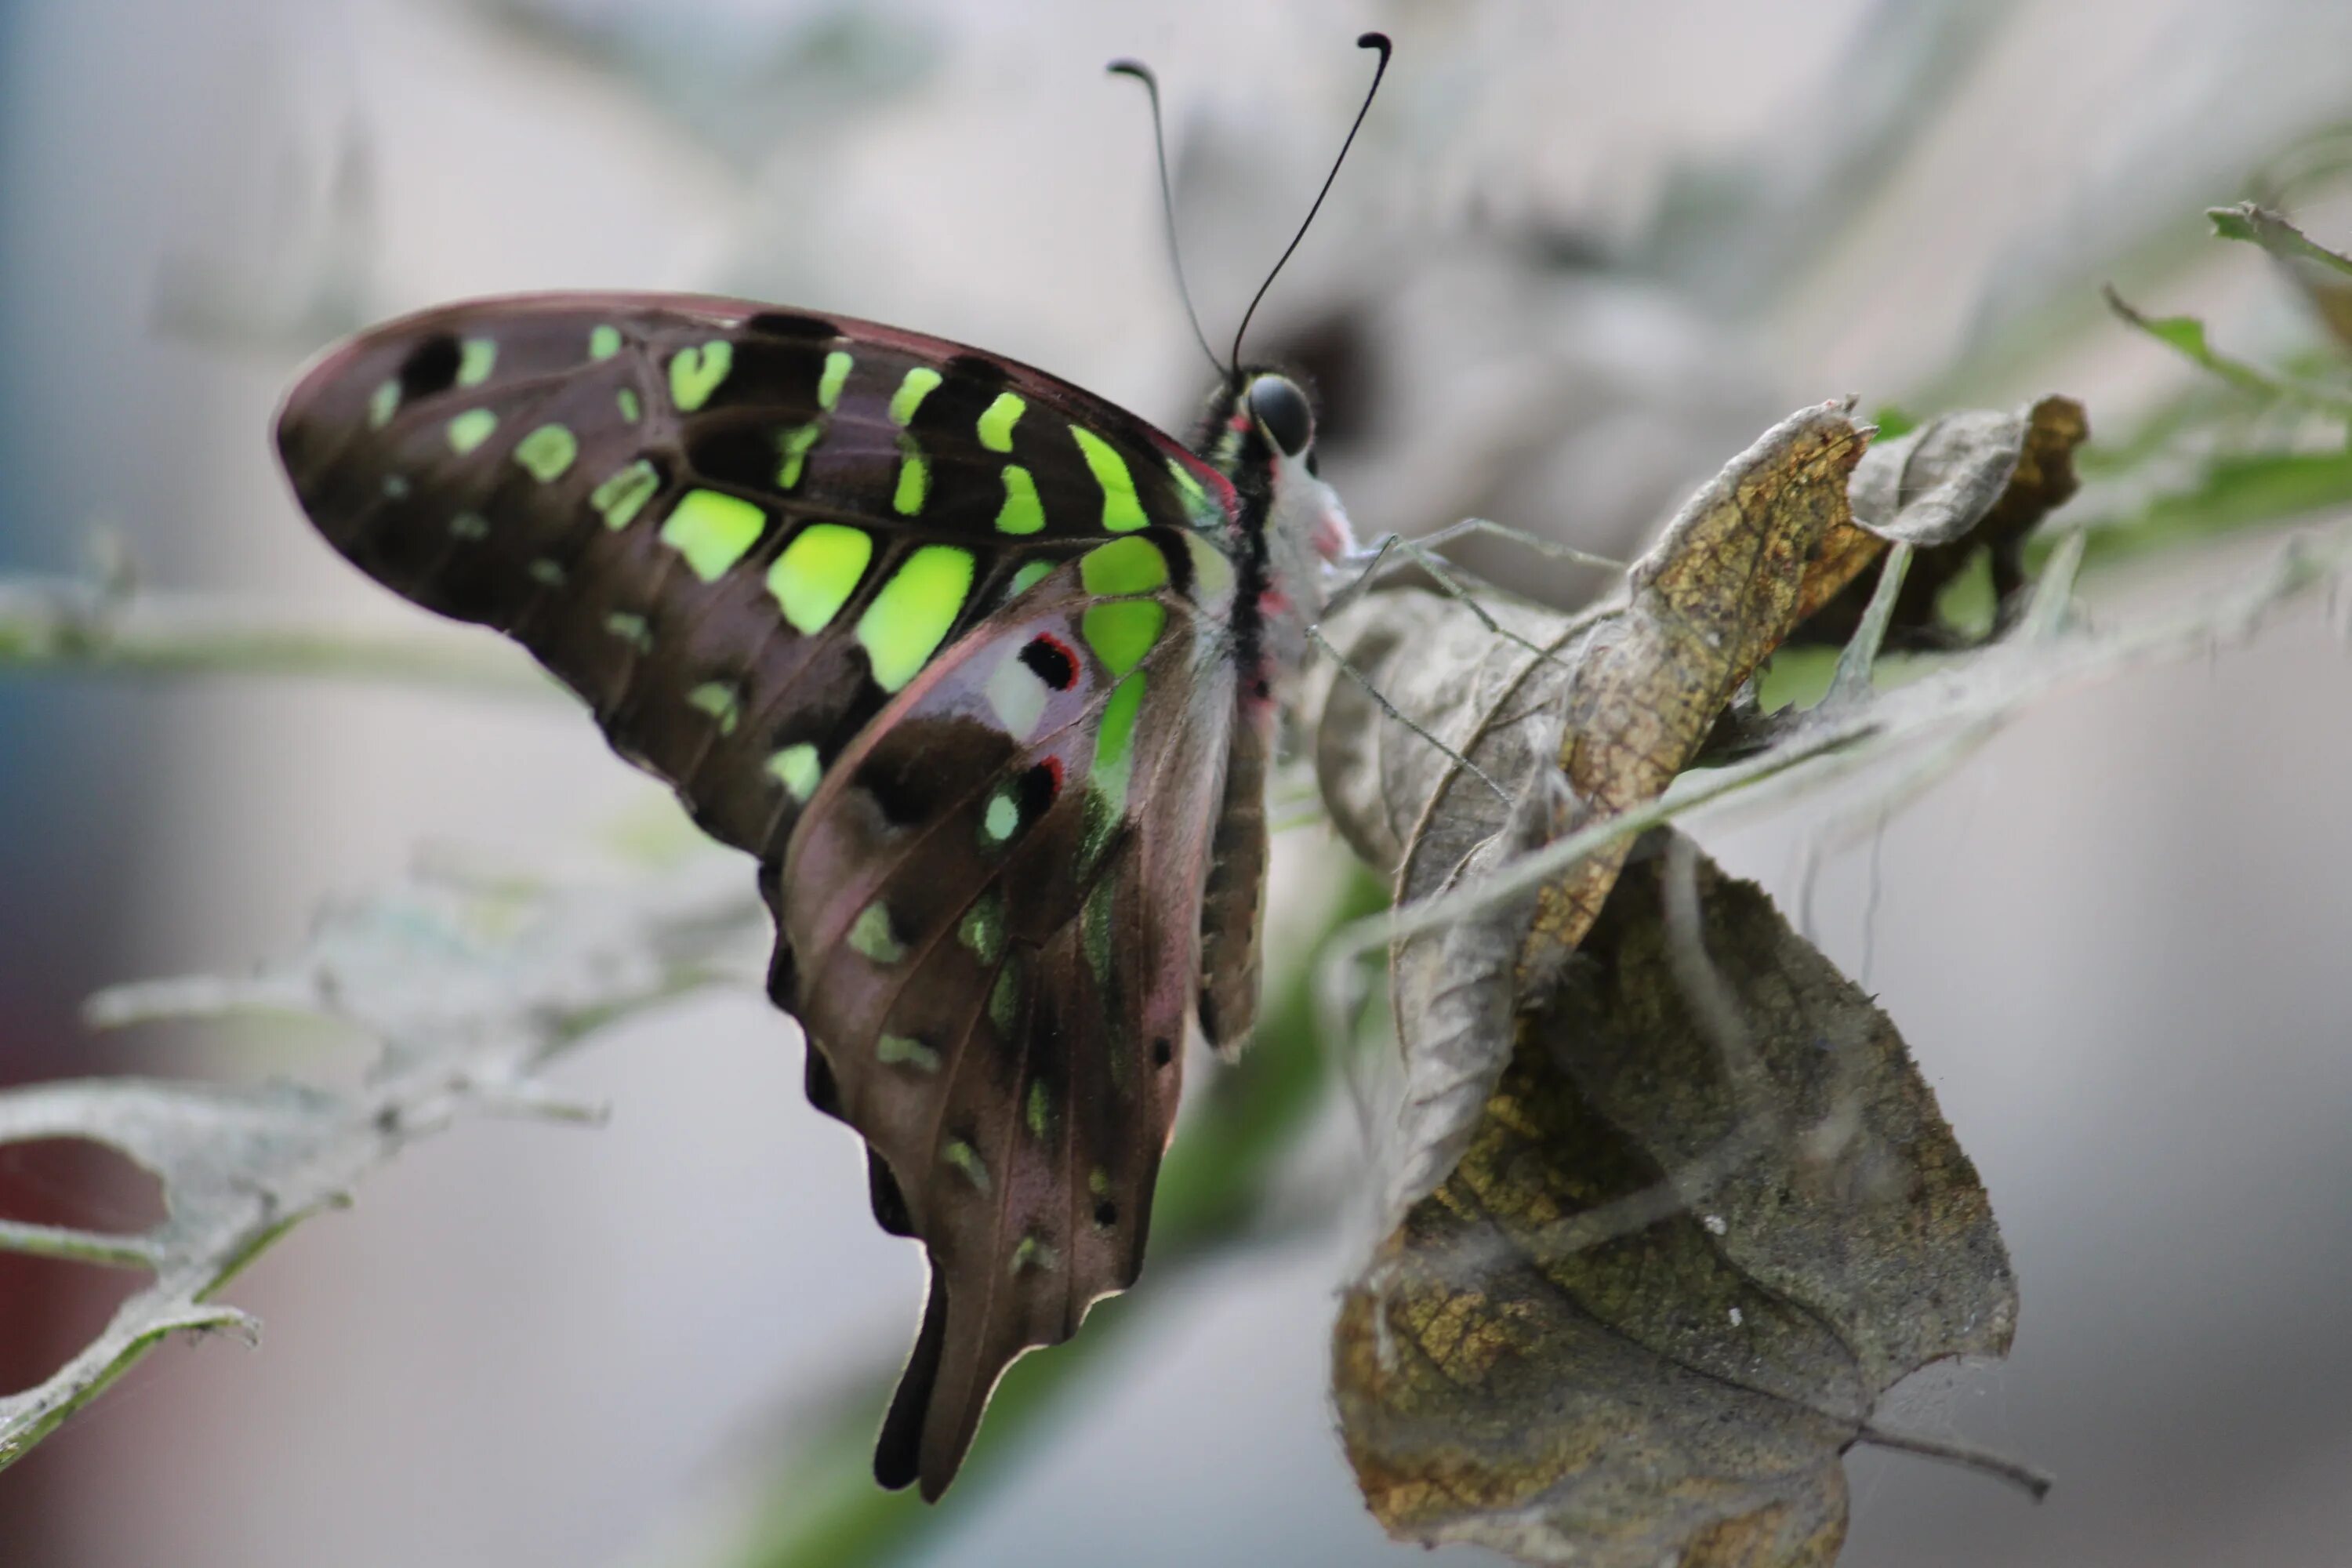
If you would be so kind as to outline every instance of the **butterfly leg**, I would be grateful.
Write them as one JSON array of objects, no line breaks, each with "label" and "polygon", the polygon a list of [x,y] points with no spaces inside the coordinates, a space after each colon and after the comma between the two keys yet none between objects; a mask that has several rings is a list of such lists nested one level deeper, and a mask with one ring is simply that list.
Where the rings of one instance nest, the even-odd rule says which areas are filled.
[{"label": "butterfly leg", "polygon": [[1338,668],[1365,690],[1384,715],[1421,739],[1486,784],[1507,805],[1513,801],[1509,794],[1477,764],[1394,706],[1371,680],[1351,664],[1323,635],[1318,625],[1307,627],[1307,638],[1333,660]]}]

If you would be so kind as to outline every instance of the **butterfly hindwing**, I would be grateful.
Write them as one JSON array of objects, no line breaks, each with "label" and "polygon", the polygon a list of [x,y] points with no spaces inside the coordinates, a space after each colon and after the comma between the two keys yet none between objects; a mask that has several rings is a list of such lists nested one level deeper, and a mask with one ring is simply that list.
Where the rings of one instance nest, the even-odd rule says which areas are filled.
[{"label": "butterfly hindwing", "polygon": [[[938,659],[845,755],[810,805],[778,884],[780,939],[794,952],[794,994],[777,999],[802,1017],[837,1090],[841,1113],[863,1132],[884,1167],[877,1178],[929,1251],[932,1302],[877,1458],[886,1482],[918,1479],[934,1495],[955,1470],[998,1374],[1024,1350],[1067,1338],[1092,1300],[1131,1284],[1140,1265],[1153,1182],[1176,1108],[1182,1047],[1200,959],[1197,915],[1223,769],[1233,682],[1191,601],[1170,586],[1166,545],[1143,536],[1109,544],[1055,574]],[[1097,586],[1148,587],[1139,594],[1090,593]]]}]

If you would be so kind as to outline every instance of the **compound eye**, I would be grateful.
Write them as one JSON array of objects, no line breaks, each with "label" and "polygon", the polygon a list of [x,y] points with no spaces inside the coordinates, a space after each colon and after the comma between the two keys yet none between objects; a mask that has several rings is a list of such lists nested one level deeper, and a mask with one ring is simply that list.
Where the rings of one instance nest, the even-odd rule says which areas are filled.
[{"label": "compound eye", "polygon": [[1251,384],[1248,395],[1252,413],[1265,432],[1286,456],[1295,458],[1307,450],[1313,437],[1313,417],[1306,395],[1295,383],[1285,377],[1269,374],[1258,377]]}]

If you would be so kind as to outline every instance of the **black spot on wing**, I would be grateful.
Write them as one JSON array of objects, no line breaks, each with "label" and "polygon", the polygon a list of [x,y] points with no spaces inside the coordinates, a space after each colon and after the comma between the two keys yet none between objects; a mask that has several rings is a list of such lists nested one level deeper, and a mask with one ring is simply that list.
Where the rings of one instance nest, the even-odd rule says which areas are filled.
[{"label": "black spot on wing", "polygon": [[751,335],[811,342],[830,342],[842,335],[835,322],[806,313],[778,311],[763,311],[749,317],[742,324],[742,332]]},{"label": "black spot on wing", "polygon": [[418,342],[403,360],[398,375],[402,407],[417,399],[447,391],[454,384],[461,363],[461,350],[456,335],[443,333],[431,336]]}]

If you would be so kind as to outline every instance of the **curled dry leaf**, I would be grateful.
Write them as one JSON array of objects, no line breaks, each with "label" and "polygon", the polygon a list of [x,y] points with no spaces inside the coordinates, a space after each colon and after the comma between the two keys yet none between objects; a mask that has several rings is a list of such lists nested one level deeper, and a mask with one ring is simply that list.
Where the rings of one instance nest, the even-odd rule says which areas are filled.
[{"label": "curled dry leaf", "polygon": [[2024,581],[2023,547],[2035,526],[2077,489],[2072,454],[2089,434],[2084,412],[2074,399],[2052,395],[2011,415],[1973,409],[1938,416],[1897,440],[1874,445],[1857,466],[1851,489],[1853,521],[1826,539],[1801,596],[1801,623],[1790,641],[1842,643],[1853,635],[1879,580],[1878,561],[1888,540],[1911,543],[1915,552],[1887,629],[1890,647],[1942,647],[1967,640],[1939,621],[1937,597],[1984,551],[1989,552],[1995,600],[2007,607]]},{"label": "curled dry leaf", "polygon": [[1839,1455],[1864,1434],[1878,1395],[1912,1369],[1946,1355],[2004,1352],[2016,1318],[2015,1289],[1985,1194],[1886,1017],[1787,925],[1760,891],[1680,853],[1641,858],[1625,874],[1545,1010],[1529,1017],[1460,1165],[1388,1240],[1345,1300],[1335,1334],[1335,1386],[1346,1447],[1372,1511],[1393,1535],[1428,1542],[1473,1541],[1530,1561],[1598,1568],[1829,1563],[1843,1538],[1847,1504]]}]

